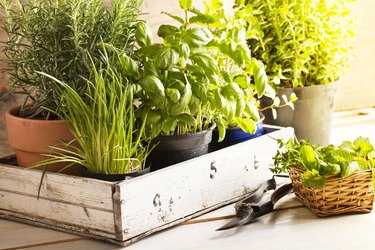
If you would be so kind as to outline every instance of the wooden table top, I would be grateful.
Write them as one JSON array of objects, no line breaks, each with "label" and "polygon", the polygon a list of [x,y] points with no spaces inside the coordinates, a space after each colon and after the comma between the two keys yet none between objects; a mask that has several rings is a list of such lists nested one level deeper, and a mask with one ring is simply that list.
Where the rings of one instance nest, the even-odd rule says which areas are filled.
[{"label": "wooden table top", "polygon": [[[127,247],[121,247],[108,243],[51,230],[0,219],[0,249],[5,250],[16,249],[43,250],[56,249],[73,250],[126,249],[130,250],[147,249],[230,249],[275,249],[279,250],[288,249],[309,249],[362,250],[375,249],[375,213],[342,215],[323,218],[317,218],[295,198],[292,193],[278,202],[275,211],[260,218],[254,223],[235,229],[219,232],[214,230],[225,224],[234,214],[233,205],[229,205],[169,229],[154,234]],[[355,111],[338,113],[334,121],[331,141],[336,144],[344,140],[351,140],[360,135],[367,136],[375,144],[375,109],[369,109],[359,113]]]},{"label": "wooden table top", "polygon": [[68,249],[75,250],[88,249],[92,250],[107,249],[126,249],[130,250],[147,249],[275,249],[351,249],[374,249],[375,243],[374,231],[375,227],[375,213],[342,215],[323,218],[318,218],[300,204],[298,200],[291,194],[279,201],[273,212],[257,219],[254,223],[235,229],[224,231],[214,231],[219,227],[225,224],[234,213],[233,205],[230,205],[177,226],[157,233],[126,247],[120,247],[104,242],[85,238],[56,231],[4,220],[0,220],[0,249],[6,250],[15,249],[46,250],[51,249]]}]

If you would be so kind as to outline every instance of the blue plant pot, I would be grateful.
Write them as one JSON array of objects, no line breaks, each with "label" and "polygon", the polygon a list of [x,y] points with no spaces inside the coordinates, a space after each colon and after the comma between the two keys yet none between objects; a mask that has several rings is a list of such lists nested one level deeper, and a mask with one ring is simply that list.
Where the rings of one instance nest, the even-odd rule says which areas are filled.
[{"label": "blue plant pot", "polygon": [[209,150],[210,152],[224,148],[232,145],[252,139],[260,136],[263,135],[264,130],[263,125],[263,118],[257,122],[256,127],[256,132],[252,134],[253,133],[248,133],[244,131],[239,127],[231,127],[226,129],[226,134],[224,140],[221,142],[217,142],[219,137],[219,133],[217,129],[214,129],[213,132],[212,137],[212,141],[209,146]]}]

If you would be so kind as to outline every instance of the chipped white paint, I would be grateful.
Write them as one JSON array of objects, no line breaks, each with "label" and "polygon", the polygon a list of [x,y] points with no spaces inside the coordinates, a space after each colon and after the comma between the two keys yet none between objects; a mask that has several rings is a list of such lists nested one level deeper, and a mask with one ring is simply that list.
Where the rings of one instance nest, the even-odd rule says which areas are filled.
[{"label": "chipped white paint", "polygon": [[178,164],[169,167],[143,176],[117,183],[113,183],[85,178],[53,173],[47,173],[43,182],[40,199],[36,197],[41,175],[40,171],[8,166],[0,164],[0,217],[11,219],[81,235],[103,239],[122,245],[127,245],[157,231],[167,228],[237,200],[252,191],[264,180],[271,176],[268,167],[277,149],[277,143],[273,138],[289,138],[293,136],[293,129],[289,128],[278,129],[266,127],[275,130],[264,136]]}]

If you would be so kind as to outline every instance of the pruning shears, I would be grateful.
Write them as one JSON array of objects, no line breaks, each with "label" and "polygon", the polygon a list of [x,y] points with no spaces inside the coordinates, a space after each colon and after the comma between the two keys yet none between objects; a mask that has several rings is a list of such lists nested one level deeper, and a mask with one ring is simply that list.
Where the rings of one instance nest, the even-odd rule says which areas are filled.
[{"label": "pruning shears", "polygon": [[[225,230],[241,226],[247,224],[251,222],[257,218],[273,211],[275,203],[280,199],[291,192],[293,189],[292,183],[285,184],[280,187],[276,189],[277,184],[274,177],[265,182],[252,194],[248,197],[236,203],[235,206],[236,215],[233,219],[223,226],[215,230],[218,231]],[[269,200],[263,203],[258,203],[262,198],[266,192],[271,190],[275,190],[271,195]]]}]

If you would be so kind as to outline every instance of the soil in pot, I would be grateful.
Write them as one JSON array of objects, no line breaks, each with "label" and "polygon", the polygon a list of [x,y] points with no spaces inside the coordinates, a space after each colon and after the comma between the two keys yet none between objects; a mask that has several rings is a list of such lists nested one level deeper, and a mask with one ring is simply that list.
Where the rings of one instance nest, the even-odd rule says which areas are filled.
[{"label": "soil in pot", "polygon": [[215,126],[215,125],[209,129],[201,132],[188,134],[180,135],[165,136],[161,135],[155,138],[152,143],[155,147],[147,158],[152,162],[151,171],[155,171],[171,165],[191,159],[208,153],[209,145],[212,139],[212,132]]},{"label": "soil in pot", "polygon": [[[6,113],[6,122],[8,141],[9,145],[15,150],[18,165],[22,167],[29,167],[35,163],[46,159],[47,157],[40,154],[47,154],[51,152],[50,146],[61,146],[63,142],[69,142],[74,139],[73,135],[71,134],[65,121],[59,120],[38,120],[22,118],[14,115],[18,113],[19,107],[17,107],[10,110]],[[84,176],[84,168],[80,166],[72,166],[62,171],[63,173],[81,176]],[[47,166],[47,171],[59,172],[67,164],[61,163],[56,164],[51,164]],[[43,170],[43,167],[38,168]]]},{"label": "soil in pot", "polygon": [[150,168],[151,164],[150,163],[149,167],[145,168],[141,170],[124,174],[107,174],[97,173],[93,173],[87,170],[86,171],[86,177],[93,178],[106,181],[111,181],[113,182],[122,181],[128,178],[133,178],[146,174],[150,172]]}]

